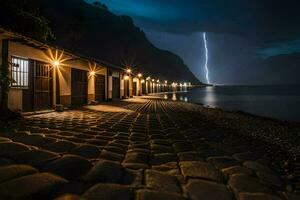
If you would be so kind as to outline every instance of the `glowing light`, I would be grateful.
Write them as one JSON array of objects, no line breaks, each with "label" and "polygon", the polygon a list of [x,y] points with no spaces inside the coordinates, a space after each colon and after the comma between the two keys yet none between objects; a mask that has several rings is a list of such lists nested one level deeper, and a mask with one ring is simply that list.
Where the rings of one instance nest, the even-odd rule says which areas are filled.
[{"label": "glowing light", "polygon": [[152,79],[152,82],[156,81],[154,80],[156,79]]},{"label": "glowing light", "polygon": [[89,77],[97,76],[97,74],[104,74],[105,72],[105,68],[103,68],[97,65],[97,63],[88,62],[90,63],[88,63],[89,73]]},{"label": "glowing light", "polygon": [[157,80],[157,83],[161,82],[159,81],[161,80]]},{"label": "glowing light", "polygon": [[208,55],[208,49],[206,37],[206,33],[204,31],[203,36],[204,43],[205,49],[205,63],[206,79],[208,84],[210,84],[209,74],[208,63],[208,58],[209,60]]},{"label": "glowing light", "polygon": [[129,80],[129,76],[127,75],[125,75],[124,78],[125,80]]},{"label": "glowing light", "polygon": [[177,97],[175,93],[173,93],[172,98],[173,101],[176,101],[177,99]]},{"label": "glowing light", "polygon": [[132,71],[131,69],[127,69],[126,71],[129,75]]},{"label": "glowing light", "polygon": [[91,71],[90,74],[91,76],[95,76],[96,72],[95,71]]},{"label": "glowing light", "polygon": [[53,61],[53,66],[58,67],[60,64],[61,63],[57,60],[55,61]]},{"label": "glowing light", "polygon": [[147,77],[146,80],[150,80],[151,78],[152,77]]},{"label": "glowing light", "polygon": [[71,60],[71,58],[69,57],[64,57],[64,51],[60,51],[51,49],[49,48],[45,54],[46,57],[45,57],[52,66],[57,68],[63,66],[67,65],[64,63],[69,60]]},{"label": "glowing light", "polygon": [[184,83],[184,87],[187,87],[187,83]]},{"label": "glowing light", "polygon": [[137,75],[140,79],[142,76],[142,74],[140,73]]},{"label": "glowing light", "polygon": [[166,80],[165,83],[166,84],[169,82]]},{"label": "glowing light", "polygon": [[145,82],[144,78],[142,81],[141,79],[141,83],[144,83]]}]

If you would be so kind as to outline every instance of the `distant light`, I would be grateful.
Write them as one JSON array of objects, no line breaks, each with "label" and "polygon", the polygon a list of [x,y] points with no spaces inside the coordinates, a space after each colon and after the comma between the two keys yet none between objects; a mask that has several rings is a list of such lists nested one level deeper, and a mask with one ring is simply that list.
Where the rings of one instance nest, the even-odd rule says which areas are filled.
[{"label": "distant light", "polygon": [[155,82],[155,79],[152,79],[152,82]]},{"label": "distant light", "polygon": [[60,63],[57,59],[56,61],[53,61],[53,65],[56,67],[57,67],[61,64]]},{"label": "distant light", "polygon": [[125,75],[124,78],[125,80],[129,80],[129,76],[127,75]]},{"label": "distant light", "polygon": [[131,69],[127,69],[126,71],[129,75],[132,71]]},{"label": "distant light", "polygon": [[187,85],[187,83],[184,83],[185,88]]},{"label": "distant light", "polygon": [[96,72],[95,71],[91,71],[90,74],[91,76],[95,76]]},{"label": "distant light", "polygon": [[160,81],[158,78],[157,82],[159,83]]},{"label": "distant light", "polygon": [[141,83],[144,83],[145,82],[144,78],[142,81],[141,79]]},{"label": "distant light", "polygon": [[138,77],[141,78],[142,76],[141,72],[140,74],[139,72]]},{"label": "distant light", "polygon": [[165,83],[166,84],[169,82],[166,80]]},{"label": "distant light", "polygon": [[152,78],[150,76],[146,78],[146,80],[150,80]]}]

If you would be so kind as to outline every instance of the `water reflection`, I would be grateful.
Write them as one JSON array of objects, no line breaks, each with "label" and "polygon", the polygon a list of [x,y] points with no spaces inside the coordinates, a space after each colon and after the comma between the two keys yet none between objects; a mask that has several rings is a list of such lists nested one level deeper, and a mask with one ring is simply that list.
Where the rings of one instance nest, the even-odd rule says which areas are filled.
[{"label": "water reflection", "polygon": [[216,103],[217,99],[215,93],[215,87],[213,86],[209,86],[205,87],[205,95],[203,100],[205,101],[202,103],[207,104],[212,104]]},{"label": "water reflection", "polygon": [[174,93],[165,94],[162,96],[161,97],[166,100],[171,99],[173,101],[181,101],[188,102],[188,100],[187,93],[178,93],[174,92]]},{"label": "water reflection", "polygon": [[177,99],[176,93],[173,93],[172,98],[173,101],[176,101]]},{"label": "water reflection", "polygon": [[300,121],[300,92],[299,87],[281,86],[245,86],[237,87],[239,86],[229,87],[223,86],[217,87],[210,86],[206,87],[193,88],[187,92],[174,92],[160,95],[160,97],[167,100],[199,103],[213,107],[219,107],[228,110],[240,110],[254,114],[264,116],[287,120]]}]

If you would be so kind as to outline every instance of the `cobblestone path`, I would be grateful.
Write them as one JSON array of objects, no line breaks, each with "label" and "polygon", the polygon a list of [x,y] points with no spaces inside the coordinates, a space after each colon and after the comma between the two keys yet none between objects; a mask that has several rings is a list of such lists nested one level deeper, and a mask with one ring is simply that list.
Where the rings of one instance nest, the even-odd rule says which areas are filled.
[{"label": "cobblestone path", "polygon": [[68,111],[61,113],[50,113],[25,117],[17,126],[13,132],[3,131],[0,135],[0,199],[75,199],[116,200],[120,199],[163,200],[173,199],[178,200],[190,199],[195,200],[228,200],[232,199],[249,200],[256,200],[298,199],[296,195],[286,192],[286,185],[279,173],[272,169],[270,162],[262,155],[259,147],[228,129],[221,128],[209,121],[199,113],[200,106],[192,104],[155,100],[144,100],[144,102],[116,104],[121,108],[116,112],[104,112],[86,109]]}]

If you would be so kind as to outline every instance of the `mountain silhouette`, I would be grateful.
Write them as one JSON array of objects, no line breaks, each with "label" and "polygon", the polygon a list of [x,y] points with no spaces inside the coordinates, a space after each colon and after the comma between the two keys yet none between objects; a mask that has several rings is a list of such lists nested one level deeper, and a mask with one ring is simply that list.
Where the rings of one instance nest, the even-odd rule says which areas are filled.
[{"label": "mountain silhouette", "polygon": [[110,12],[108,9],[86,3],[84,0],[39,0],[37,3],[41,12],[48,20],[56,38],[52,43],[69,50],[84,55],[103,60],[122,67],[130,66],[137,72],[141,72],[147,75],[154,75],[154,78],[160,78],[161,80],[178,81],[189,81],[198,84],[199,80],[195,77],[180,57],[168,51],[161,50],[154,46],[147,38],[144,32],[134,24],[133,20],[127,16],[118,16]]}]

